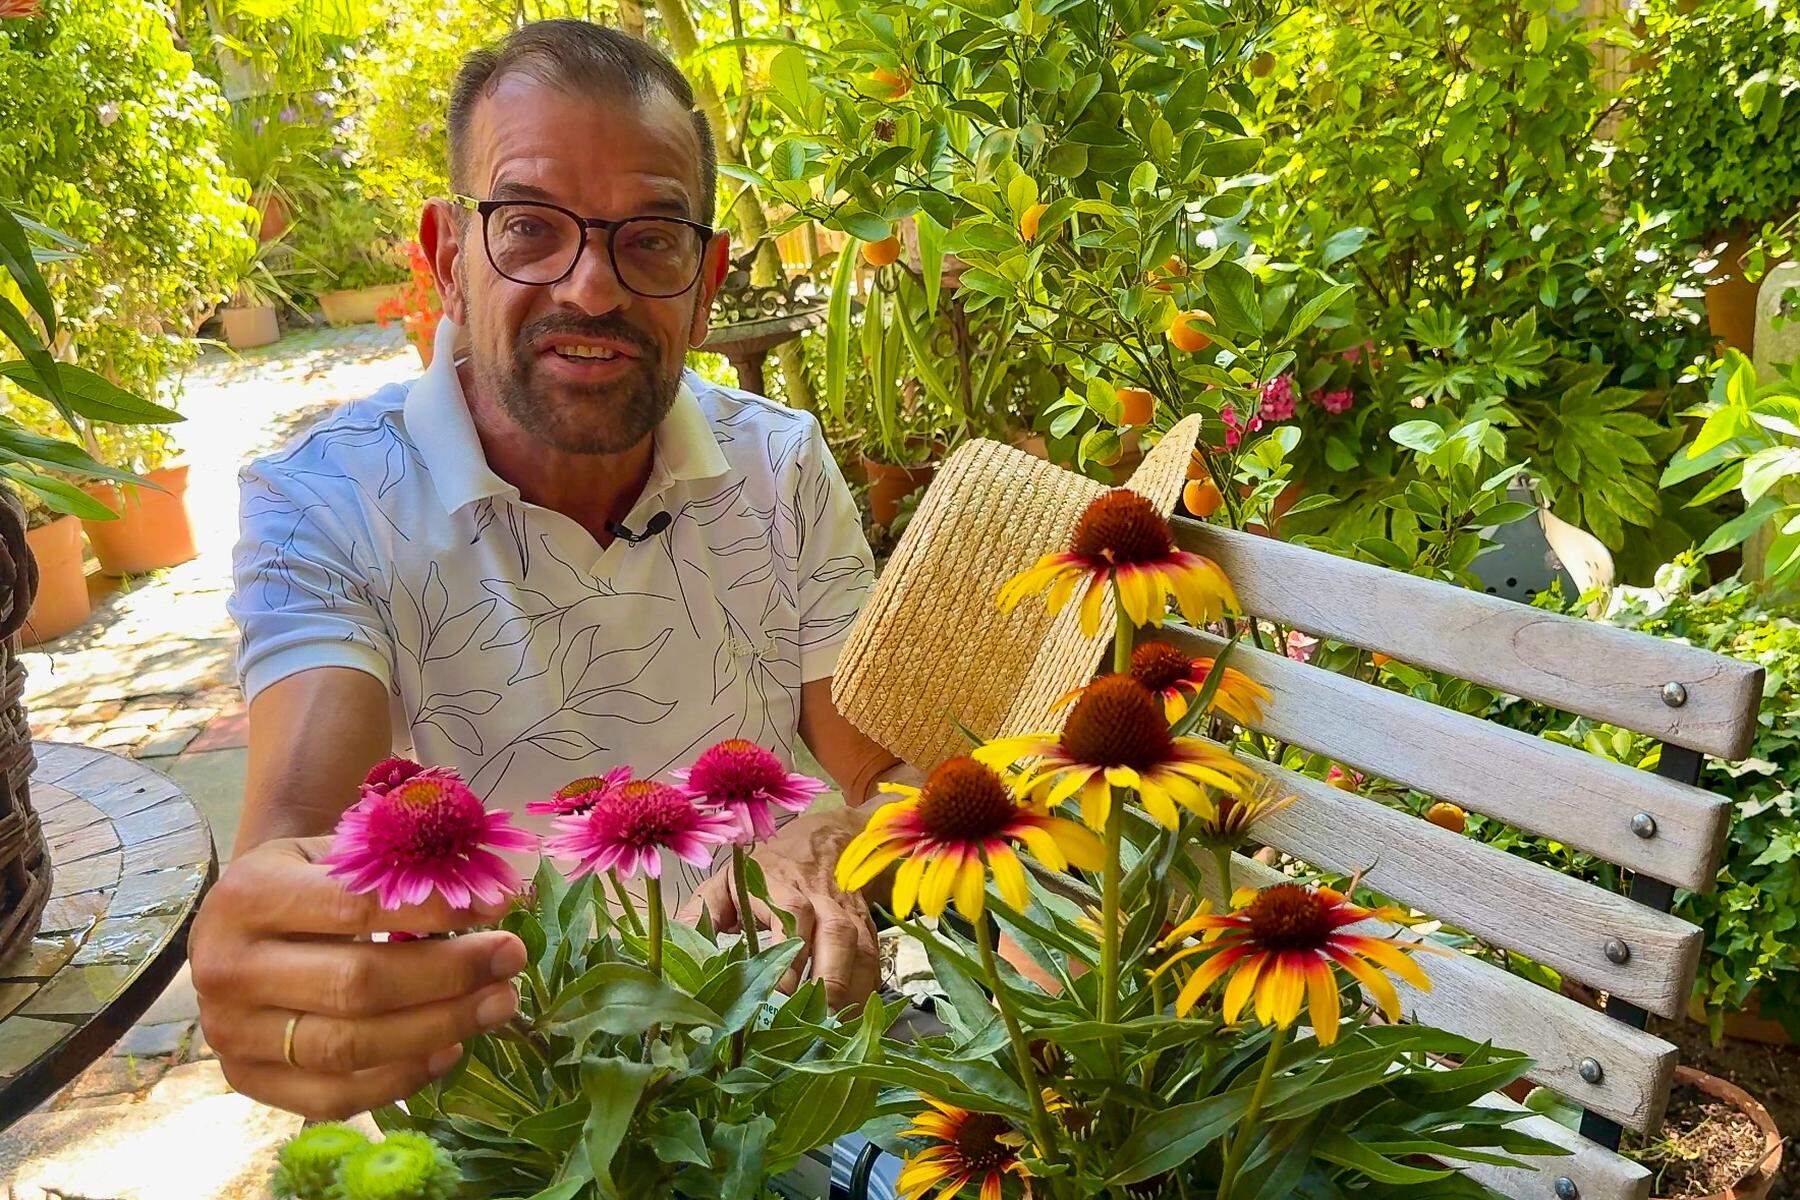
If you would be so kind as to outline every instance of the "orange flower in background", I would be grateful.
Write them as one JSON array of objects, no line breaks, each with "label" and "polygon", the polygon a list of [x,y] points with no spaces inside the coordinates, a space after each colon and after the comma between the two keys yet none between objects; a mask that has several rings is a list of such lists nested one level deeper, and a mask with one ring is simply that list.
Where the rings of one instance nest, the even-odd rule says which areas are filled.
[{"label": "orange flower in background", "polygon": [[1257,1021],[1285,1029],[1294,1025],[1304,1005],[1321,1045],[1334,1043],[1342,1016],[1335,967],[1341,967],[1374,996],[1386,1017],[1397,1022],[1401,1016],[1398,992],[1384,971],[1389,971],[1421,990],[1430,990],[1430,981],[1408,954],[1428,951],[1447,953],[1435,945],[1348,933],[1345,928],[1371,918],[1402,922],[1406,916],[1396,907],[1363,908],[1334,890],[1289,883],[1254,891],[1242,888],[1233,898],[1233,913],[1216,915],[1205,908],[1175,929],[1160,945],[1169,948],[1198,935],[1204,940],[1175,952],[1159,967],[1158,974],[1186,961],[1199,959],[1176,999],[1176,1012],[1184,1017],[1214,984],[1229,975],[1221,1012],[1226,1022],[1235,1022],[1253,997]]},{"label": "orange flower in background", "polygon": [[41,0],[0,0],[0,19],[26,19],[38,16],[41,8]]},{"label": "orange flower in background", "polygon": [[[1146,642],[1134,648],[1130,675],[1162,701],[1166,718],[1172,724],[1181,720],[1207,685],[1217,662],[1211,658],[1191,658],[1176,647],[1163,642]],[[1254,725],[1262,720],[1262,705],[1272,697],[1268,689],[1234,668],[1225,666],[1211,705],[1241,725]]]},{"label": "orange flower in background", "polygon": [[892,901],[895,916],[904,918],[916,907],[927,916],[938,918],[952,899],[963,916],[978,920],[984,911],[986,881],[990,870],[1005,902],[1021,912],[1030,907],[1029,887],[1017,849],[1020,845],[1048,869],[1059,872],[1072,864],[1085,870],[1098,870],[1105,856],[1100,840],[1079,824],[1020,803],[998,774],[971,758],[954,758],[936,767],[921,789],[884,782],[881,791],[903,797],[878,809],[861,832],[844,849],[836,866],[836,882],[843,891],[857,891],[899,860]]},{"label": "orange flower in background", "polygon": [[1050,554],[1003,584],[998,596],[1000,611],[1010,612],[1027,597],[1047,592],[1050,613],[1059,614],[1081,589],[1081,629],[1089,637],[1099,633],[1108,592],[1107,583],[1116,581],[1120,602],[1135,625],[1161,625],[1172,595],[1188,623],[1199,627],[1238,607],[1237,597],[1223,571],[1209,558],[1176,548],[1168,522],[1149,500],[1127,489],[1111,489],[1091,503],[1077,523],[1067,551]]},{"label": "orange flower in background", "polygon": [[1177,805],[1206,817],[1216,812],[1208,788],[1235,794],[1251,776],[1251,769],[1219,746],[1199,738],[1173,738],[1158,699],[1129,675],[1110,675],[1091,683],[1078,698],[1061,734],[1039,733],[1000,739],[975,749],[974,758],[995,768],[1030,763],[1013,786],[1051,808],[1079,796],[1083,819],[1092,829],[1102,829],[1111,810],[1113,787],[1136,791],[1147,813],[1169,829],[1179,825]]},{"label": "orange flower in background", "polygon": [[932,1144],[906,1161],[897,1181],[903,1200],[920,1200],[935,1190],[937,1200],[949,1200],[971,1184],[979,1184],[981,1200],[1000,1200],[1004,1178],[1009,1173],[1024,1179],[1030,1175],[1019,1153],[1027,1140],[1000,1115],[968,1111],[925,1097],[930,1109],[918,1115],[903,1136],[924,1140]]},{"label": "orange flower in background", "polygon": [[1253,827],[1265,817],[1282,810],[1296,802],[1298,796],[1284,791],[1270,779],[1263,779],[1245,793],[1219,796],[1214,816],[1198,821],[1191,830],[1198,843],[1214,849],[1235,850],[1246,842]]}]

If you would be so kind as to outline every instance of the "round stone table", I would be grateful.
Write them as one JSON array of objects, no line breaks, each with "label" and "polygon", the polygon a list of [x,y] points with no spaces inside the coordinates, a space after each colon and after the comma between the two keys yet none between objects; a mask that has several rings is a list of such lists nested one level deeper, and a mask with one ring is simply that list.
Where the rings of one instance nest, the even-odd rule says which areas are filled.
[{"label": "round stone table", "polygon": [[776,347],[826,322],[826,306],[822,303],[777,315],[763,316],[715,326],[700,349],[723,355],[737,371],[739,387],[759,395],[766,395],[764,366],[768,353]]},{"label": "round stone table", "polygon": [[31,792],[54,866],[51,896],[34,939],[0,962],[0,1129],[31,1111],[94,1062],[136,1022],[168,985],[186,957],[186,934],[200,899],[217,872],[210,828],[180,788],[165,776],[122,756],[81,746],[36,742]]}]

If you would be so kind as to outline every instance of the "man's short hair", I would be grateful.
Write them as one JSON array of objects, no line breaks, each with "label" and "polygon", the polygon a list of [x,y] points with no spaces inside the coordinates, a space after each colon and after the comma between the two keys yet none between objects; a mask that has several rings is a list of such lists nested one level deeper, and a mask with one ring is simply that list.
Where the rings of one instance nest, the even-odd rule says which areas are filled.
[{"label": "man's short hair", "polygon": [[710,120],[697,108],[692,87],[672,61],[653,46],[619,30],[576,19],[552,19],[525,24],[494,45],[472,52],[463,62],[454,81],[447,116],[452,187],[459,191],[468,192],[466,139],[475,108],[506,74],[523,73],[547,83],[590,91],[598,95],[644,98],[661,88],[689,113],[700,145],[700,194],[694,219],[711,226],[716,211],[717,157]]}]

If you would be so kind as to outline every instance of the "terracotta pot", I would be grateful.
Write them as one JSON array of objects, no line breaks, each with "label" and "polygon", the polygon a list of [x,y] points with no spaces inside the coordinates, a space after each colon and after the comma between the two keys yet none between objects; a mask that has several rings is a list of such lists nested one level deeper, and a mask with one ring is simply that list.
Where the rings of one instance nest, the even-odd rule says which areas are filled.
[{"label": "terracotta pot", "polygon": [[[1783,1046],[1790,1045],[1792,1040],[1779,1022],[1763,1017],[1760,1008],[1761,994],[1753,989],[1741,1009],[1727,1014],[1723,1021],[1723,1033],[1728,1038],[1768,1045]],[[1705,1008],[1696,1000],[1691,1000],[1688,1012],[1690,1019],[1703,1025],[1710,1025]]]},{"label": "terracotta pot", "polygon": [[291,221],[289,210],[287,205],[280,195],[272,192],[265,197],[262,206],[262,213],[258,231],[258,243],[266,243],[280,237],[289,228]]},{"label": "terracotta pot", "polygon": [[1749,245],[1750,231],[1740,228],[1710,235],[1706,240],[1709,245],[1725,244],[1719,254],[1719,265],[1714,274],[1720,281],[1706,288],[1704,297],[1710,330],[1722,347],[1736,348],[1747,355],[1751,354],[1754,338],[1759,284],[1746,281],[1741,257]]},{"label": "terracotta pot", "polygon": [[39,588],[21,635],[22,644],[29,646],[52,640],[82,625],[92,611],[83,564],[82,522],[74,516],[63,516],[45,526],[27,531],[27,543],[39,566],[40,576]]},{"label": "terracotta pot", "polygon": [[915,466],[904,466],[882,462],[863,455],[862,462],[865,477],[869,485],[868,500],[871,516],[878,525],[888,528],[897,519],[901,502],[915,491],[930,484],[938,465],[934,460]]},{"label": "terracotta pot", "polygon": [[189,561],[197,555],[191,520],[185,501],[189,467],[184,463],[152,470],[144,477],[158,488],[109,484],[87,486],[87,493],[121,515],[113,521],[82,522],[104,574],[118,576],[141,574]]},{"label": "terracotta pot", "polygon": [[280,333],[276,309],[272,307],[239,308],[227,307],[221,313],[227,344],[235,349],[245,349],[271,344],[279,339]]},{"label": "terracotta pot", "polygon": [[378,310],[384,304],[400,295],[403,285],[392,284],[345,290],[336,290],[322,293],[318,296],[321,312],[328,324],[338,326],[375,323],[378,319]]},{"label": "terracotta pot", "polygon": [[1749,1116],[1763,1134],[1763,1156],[1757,1169],[1728,1190],[1690,1200],[1765,1200],[1780,1175],[1783,1145],[1779,1130],[1765,1107],[1742,1089],[1722,1079],[1689,1067],[1677,1066],[1674,1078],[1675,1086],[1688,1085],[1711,1097],[1723,1101]]}]

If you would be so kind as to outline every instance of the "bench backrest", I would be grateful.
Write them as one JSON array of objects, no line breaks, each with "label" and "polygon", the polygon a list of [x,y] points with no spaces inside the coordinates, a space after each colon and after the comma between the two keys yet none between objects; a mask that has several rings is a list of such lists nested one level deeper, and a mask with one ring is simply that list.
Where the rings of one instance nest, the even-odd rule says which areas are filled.
[{"label": "bench backrest", "polygon": [[[1685,1010],[1702,945],[1701,929],[1668,913],[1674,887],[1710,890],[1729,829],[1730,805],[1695,786],[1702,755],[1741,759],[1751,743],[1763,682],[1761,668],[1703,650],[1330,555],[1297,545],[1178,518],[1177,541],[1221,564],[1251,615],[1660,739],[1665,744],[1657,772],[1639,770],[1240,642],[1229,661],[1272,692],[1258,732],[1618,864],[1632,877],[1631,895],[1620,895],[1323,782],[1259,763],[1302,800],[1258,826],[1258,839],[1326,871],[1363,874],[1364,884],[1500,948],[1528,956],[1612,998],[1606,1013],[1468,954],[1429,962],[1433,991],[1401,990],[1410,1019],[1528,1053],[1538,1062],[1530,1077],[1589,1112],[1581,1137],[1539,1117],[1530,1128],[1573,1149],[1571,1157],[1543,1159],[1537,1173],[1473,1167],[1469,1173],[1509,1196],[1591,1200],[1636,1200],[1649,1194],[1649,1172],[1613,1153],[1619,1126],[1647,1133],[1660,1124],[1677,1058],[1674,1045],[1643,1031],[1644,1012],[1679,1018]],[[1216,654],[1223,643],[1205,633],[1174,625],[1160,635],[1198,654]],[[1270,869],[1240,859],[1238,883],[1261,882]]]}]

